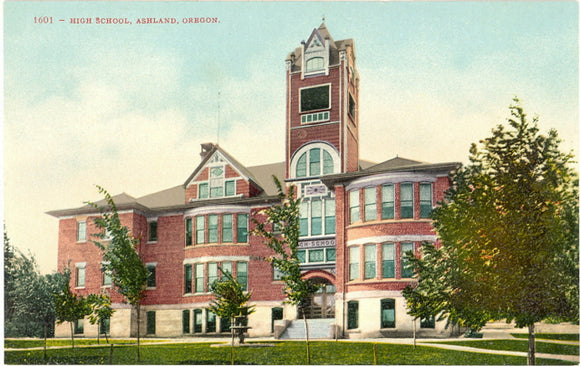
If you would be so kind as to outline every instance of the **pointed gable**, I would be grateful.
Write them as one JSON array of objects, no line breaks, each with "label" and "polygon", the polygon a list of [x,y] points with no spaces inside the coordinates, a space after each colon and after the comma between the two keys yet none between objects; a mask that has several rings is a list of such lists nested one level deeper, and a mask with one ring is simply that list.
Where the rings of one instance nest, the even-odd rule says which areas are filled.
[{"label": "pointed gable", "polygon": [[217,145],[211,144],[202,144],[202,155],[203,159],[201,163],[184,183],[185,193],[185,203],[203,199],[227,197],[252,197],[260,194],[263,190],[258,184],[250,171],[224,150]]}]

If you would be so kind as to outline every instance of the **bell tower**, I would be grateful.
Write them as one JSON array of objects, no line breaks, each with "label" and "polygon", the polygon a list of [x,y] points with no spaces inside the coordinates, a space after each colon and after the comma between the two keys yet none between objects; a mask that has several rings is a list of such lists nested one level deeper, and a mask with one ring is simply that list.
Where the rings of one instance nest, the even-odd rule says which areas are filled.
[{"label": "bell tower", "polygon": [[318,28],[313,29],[308,39],[287,56],[286,63],[287,90],[286,141],[286,179],[299,180],[329,174],[349,172],[358,170],[359,137],[358,128],[358,102],[359,80],[356,64],[354,41],[350,39],[334,41],[323,22]]}]

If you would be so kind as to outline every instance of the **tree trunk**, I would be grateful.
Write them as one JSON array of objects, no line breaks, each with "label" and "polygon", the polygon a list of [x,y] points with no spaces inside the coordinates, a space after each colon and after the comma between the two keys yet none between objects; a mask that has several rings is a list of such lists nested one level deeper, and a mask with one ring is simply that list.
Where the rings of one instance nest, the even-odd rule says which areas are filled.
[{"label": "tree trunk", "polygon": [[532,324],[528,326],[528,360],[527,364],[530,365],[535,365],[535,340],[534,325],[532,322]]},{"label": "tree trunk", "polygon": [[140,362],[140,304],[138,304],[136,305],[137,313],[137,361]]},{"label": "tree trunk", "polygon": [[303,318],[305,322],[306,338],[307,359],[307,363],[309,366],[311,358],[310,356],[309,337],[309,328],[307,320],[305,311],[302,311],[303,315]]},{"label": "tree trunk", "polygon": [[414,318],[413,323],[413,344],[415,350],[416,347],[416,322],[417,318]]},{"label": "tree trunk", "polygon": [[44,322],[44,344],[43,355],[45,362],[47,358],[47,328],[48,326],[46,322]]},{"label": "tree trunk", "polygon": [[100,344],[100,336],[101,324],[101,320],[99,319],[97,323],[97,343]]},{"label": "tree trunk", "polygon": [[70,323],[71,337],[71,346],[74,350],[74,335],[73,322],[68,322]]}]

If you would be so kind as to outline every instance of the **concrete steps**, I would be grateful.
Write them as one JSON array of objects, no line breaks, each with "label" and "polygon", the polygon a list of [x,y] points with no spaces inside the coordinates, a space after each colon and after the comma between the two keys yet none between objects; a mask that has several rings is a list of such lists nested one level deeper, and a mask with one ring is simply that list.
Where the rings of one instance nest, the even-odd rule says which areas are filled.
[{"label": "concrete steps", "polygon": [[[335,319],[308,319],[309,333],[309,339],[327,339],[332,338],[332,326],[335,322]],[[279,339],[306,339],[306,327],[303,319],[293,320]]]}]

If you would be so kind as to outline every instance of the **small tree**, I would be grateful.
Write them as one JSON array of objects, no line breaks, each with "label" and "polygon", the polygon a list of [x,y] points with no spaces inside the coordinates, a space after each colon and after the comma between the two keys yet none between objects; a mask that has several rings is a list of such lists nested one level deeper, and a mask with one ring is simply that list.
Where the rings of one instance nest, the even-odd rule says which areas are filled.
[{"label": "small tree", "polygon": [[102,241],[93,241],[102,251],[104,263],[101,269],[110,273],[112,282],[117,292],[125,298],[129,304],[136,308],[137,316],[137,360],[140,361],[140,306],[145,294],[148,272],[137,251],[139,240],[130,235],[128,227],[122,225],[114,200],[104,188],[97,186],[99,193],[104,195],[107,206],[99,207],[96,203],[88,202],[92,206],[101,210],[101,217],[95,219],[96,226],[104,230],[97,237]]},{"label": "small tree", "polygon": [[[250,292],[244,292],[243,286],[238,282],[233,277],[228,271],[224,271],[220,269],[222,273],[222,278],[210,284],[210,289],[216,297],[209,306],[208,309],[218,316],[223,319],[230,319],[230,325],[242,325],[236,323],[235,320],[238,316],[241,319],[247,319],[247,316],[255,312],[255,305],[247,305],[252,295]],[[240,344],[244,343],[243,328],[238,334]],[[232,347],[234,339],[234,328],[232,328]]]},{"label": "small tree", "polygon": [[285,194],[281,183],[276,176],[272,176],[278,189],[278,197],[282,203],[271,206],[259,213],[266,216],[266,220],[262,221],[252,218],[255,228],[252,233],[257,236],[265,239],[265,244],[276,254],[266,259],[281,273],[281,279],[285,285],[282,292],[286,295],[286,302],[297,307],[303,313],[306,329],[307,360],[310,364],[309,334],[308,325],[304,309],[310,296],[318,290],[318,285],[302,278],[302,273],[298,257],[299,229],[299,215],[300,199],[296,199],[295,186],[290,185]]},{"label": "small tree", "polygon": [[[91,324],[97,324],[97,340],[100,344],[100,335],[102,326],[104,321],[109,320],[115,311],[111,306],[111,302],[109,296],[102,294],[90,294],[87,299],[89,305],[91,309],[91,313],[89,315],[89,320]],[[107,333],[105,330],[104,335],[105,333],[106,342],[109,343]]]},{"label": "small tree", "polygon": [[86,299],[82,295],[78,295],[70,291],[70,270],[65,269],[63,275],[67,280],[63,285],[61,291],[54,295],[54,301],[56,313],[56,319],[58,325],[69,321],[71,334],[71,347],[74,348],[74,324],[77,320],[82,319],[90,314],[91,310]]}]

